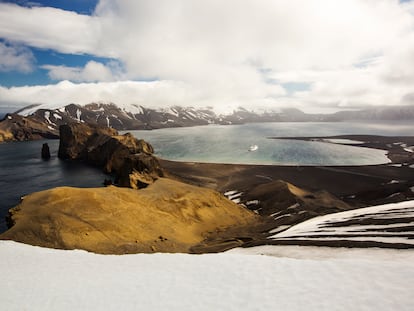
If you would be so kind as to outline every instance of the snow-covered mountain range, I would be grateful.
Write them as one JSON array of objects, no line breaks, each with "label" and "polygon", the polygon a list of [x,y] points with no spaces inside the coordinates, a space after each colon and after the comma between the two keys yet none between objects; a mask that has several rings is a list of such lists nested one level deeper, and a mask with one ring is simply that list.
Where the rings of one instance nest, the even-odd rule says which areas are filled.
[{"label": "snow-covered mountain range", "polygon": [[213,107],[200,108],[176,106],[155,109],[137,105],[126,105],[110,103],[91,103],[86,105],[70,104],[62,107],[46,105],[29,106],[18,111],[18,114],[46,124],[50,127],[58,129],[59,125],[72,121],[109,126],[119,130],[167,128],[213,124],[237,124],[253,122],[296,122],[325,121],[366,120],[407,120],[414,119],[414,106],[404,106],[380,108],[374,108],[357,111],[343,111],[332,114],[308,114],[294,108],[289,108],[267,111],[253,111],[240,107],[226,114],[217,112]]},{"label": "snow-covered mountain range", "polygon": [[241,107],[225,114],[218,111],[211,107],[200,108],[176,106],[160,108],[150,108],[139,105],[128,105],[109,103],[92,103],[84,105],[70,104],[65,106],[40,104],[26,107],[14,113],[6,115],[0,122],[0,141],[23,140],[58,137],[59,133],[59,126],[68,123],[77,122],[110,127],[120,130],[137,130],[196,126],[200,125],[217,124],[225,125],[258,122],[334,122],[352,120],[414,120],[414,106],[398,106],[383,108],[374,108],[358,111],[343,111],[331,114],[309,114],[295,108],[285,108],[277,110],[261,111],[248,110]]},{"label": "snow-covered mountain range", "polygon": [[176,106],[165,108],[154,109],[136,105],[132,105],[124,106],[111,103],[93,103],[82,106],[73,104],[62,107],[53,107],[41,105],[35,106],[30,106],[22,109],[17,112],[18,114],[44,123],[53,128],[57,128],[62,124],[73,121],[112,127],[119,130],[144,129],[149,129],[179,127],[214,124],[238,124],[250,122],[304,121],[317,121],[321,120],[321,115],[312,115],[306,114],[296,109],[283,109],[278,111],[262,112],[256,112],[247,110],[243,108],[239,108],[227,114],[219,114],[211,107],[201,108]]}]

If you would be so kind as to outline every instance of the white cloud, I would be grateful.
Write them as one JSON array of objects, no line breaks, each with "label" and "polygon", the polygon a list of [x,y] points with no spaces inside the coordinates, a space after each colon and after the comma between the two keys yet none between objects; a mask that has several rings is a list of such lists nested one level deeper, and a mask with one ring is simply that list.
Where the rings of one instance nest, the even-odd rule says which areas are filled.
[{"label": "white cloud", "polygon": [[89,82],[108,81],[112,81],[115,79],[110,68],[106,67],[104,64],[94,61],[90,61],[83,67],[72,67],[62,66],[48,65],[44,65],[40,67],[49,71],[49,76],[51,79],[60,81],[63,80],[69,80],[79,82]]},{"label": "white cloud", "polygon": [[4,103],[20,103],[20,105],[26,105],[36,103],[43,103],[51,107],[57,108],[73,102],[83,104],[100,101],[111,102],[116,102],[128,104],[139,104],[147,106],[150,102],[153,106],[159,107],[179,104],[183,102],[188,103],[193,101],[195,92],[192,92],[185,84],[171,81],[136,82],[132,81],[105,82],[95,83],[73,83],[66,80],[54,85],[13,87],[8,88],[4,87],[0,87],[0,97]]},{"label": "white cloud", "polygon": [[[231,106],[238,105],[253,107],[273,107],[295,105],[308,110],[315,109],[384,104],[400,104],[405,95],[413,93],[411,81],[414,77],[410,71],[414,49],[414,17],[411,3],[400,4],[397,0],[344,0],[340,1],[318,0],[249,0],[205,1],[183,0],[100,0],[93,17],[49,8],[26,8],[0,3],[0,36],[37,47],[48,48],[67,53],[85,53],[117,59],[124,65],[122,75],[116,73],[113,67],[95,63],[88,68],[74,68],[62,66],[47,66],[53,79],[69,79],[73,81],[107,81],[123,79],[158,79],[162,83],[184,85],[187,96],[181,101]],[[147,98],[147,105],[159,104],[161,97],[167,103],[184,89],[173,87],[170,95],[151,93],[155,99]],[[291,82],[309,83],[309,90],[290,94],[279,84]],[[100,92],[100,84],[89,84],[88,89],[95,87]]]},{"label": "white cloud", "polygon": [[8,45],[4,43],[0,42],[0,72],[11,71],[15,70],[20,72],[27,73],[31,72],[34,68],[34,62],[35,60],[33,55],[29,49],[22,46]]},{"label": "white cloud", "polygon": [[386,82],[393,86],[400,85],[407,85],[411,86],[414,85],[414,72],[412,69],[414,65],[414,33],[410,34],[410,35],[400,39],[395,46],[391,47],[385,54],[382,62],[379,66],[378,72],[381,78]]},{"label": "white cloud", "polygon": [[412,19],[399,8],[395,1],[358,1],[354,0],[340,1],[313,0],[301,1],[245,1],[229,0],[224,2],[216,0],[200,1],[181,0],[173,2],[166,0],[150,1],[117,1],[101,0],[96,12],[101,21],[102,30],[105,35],[100,43],[102,47],[106,46],[110,38],[116,38],[117,54],[126,64],[131,73],[173,79],[197,79],[196,74],[212,76],[211,71],[221,68],[241,69],[260,66],[279,71],[298,69],[335,68],[352,65],[362,57],[379,52],[412,24]]},{"label": "white cloud", "polygon": [[99,52],[94,46],[95,39],[100,36],[100,25],[96,19],[85,15],[75,14],[77,13],[48,7],[35,7],[29,8],[7,3],[0,3],[0,37],[5,38],[11,41],[20,42],[34,47],[52,49],[64,53],[84,53],[99,54]]},{"label": "white cloud", "polygon": [[[154,108],[167,107],[175,105],[200,107],[215,106],[218,112],[224,112],[231,111],[239,106],[240,102],[225,97],[215,96],[206,96],[203,90],[195,89],[192,85],[181,82],[164,80],[160,81],[139,82],[135,81],[122,81],[91,83],[74,83],[67,81],[63,81],[53,85],[12,87],[9,88],[0,86],[0,103],[22,107],[32,104],[43,104],[47,107],[53,109],[61,107],[70,103],[87,104],[91,102],[113,102],[122,105],[136,104]],[[245,98],[245,103],[252,107],[271,108],[274,104],[273,99],[259,99],[255,97]]]}]

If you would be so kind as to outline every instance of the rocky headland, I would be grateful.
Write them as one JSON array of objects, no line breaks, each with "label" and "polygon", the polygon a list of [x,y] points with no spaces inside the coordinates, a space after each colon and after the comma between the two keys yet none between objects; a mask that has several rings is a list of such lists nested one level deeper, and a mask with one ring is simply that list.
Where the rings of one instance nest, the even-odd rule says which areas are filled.
[{"label": "rocky headland", "polygon": [[60,141],[58,154],[59,158],[66,160],[73,160],[84,161],[90,164],[101,167],[105,173],[114,175],[114,184],[124,187],[130,187],[136,189],[143,188],[152,183],[159,177],[163,177],[163,171],[158,160],[153,154],[153,150],[152,146],[143,140],[139,140],[129,133],[120,136],[115,129],[96,126],[91,126],[80,123],[72,123],[60,126]]}]

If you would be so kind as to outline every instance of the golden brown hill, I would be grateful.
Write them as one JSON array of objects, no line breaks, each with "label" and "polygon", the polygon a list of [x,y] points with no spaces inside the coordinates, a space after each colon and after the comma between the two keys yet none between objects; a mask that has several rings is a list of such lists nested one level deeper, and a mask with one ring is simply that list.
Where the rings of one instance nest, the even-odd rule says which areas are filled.
[{"label": "golden brown hill", "polygon": [[100,253],[113,254],[147,252],[189,252],[190,248],[218,232],[254,224],[258,218],[255,214],[228,200],[217,192],[209,189],[196,187],[168,179],[161,178],[147,188],[138,191],[133,189],[113,187],[103,188],[80,188],[62,187],[34,193],[25,197],[20,205],[10,211],[13,227],[1,235],[0,239],[11,239],[16,241],[39,246],[66,249],[80,249]]}]

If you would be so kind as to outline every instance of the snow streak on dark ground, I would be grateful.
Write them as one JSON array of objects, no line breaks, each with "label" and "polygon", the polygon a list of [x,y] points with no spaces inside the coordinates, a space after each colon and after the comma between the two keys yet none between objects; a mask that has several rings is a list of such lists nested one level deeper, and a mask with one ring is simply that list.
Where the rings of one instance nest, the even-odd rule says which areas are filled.
[{"label": "snow streak on dark ground", "polygon": [[382,205],[353,210],[316,217],[294,226],[284,231],[275,234],[270,237],[273,241],[309,242],[306,244],[320,244],[320,242],[325,242],[332,243],[337,242],[343,245],[347,244],[351,246],[363,243],[373,243],[379,246],[383,246],[405,248],[414,248],[414,201],[408,201],[399,203]]}]

